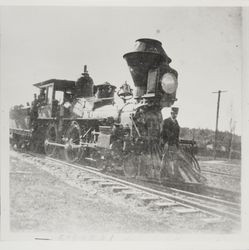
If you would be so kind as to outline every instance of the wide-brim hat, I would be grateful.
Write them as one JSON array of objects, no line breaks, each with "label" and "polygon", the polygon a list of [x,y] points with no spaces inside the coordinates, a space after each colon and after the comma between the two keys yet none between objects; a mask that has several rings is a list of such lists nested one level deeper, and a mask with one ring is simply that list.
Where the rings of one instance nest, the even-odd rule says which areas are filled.
[{"label": "wide-brim hat", "polygon": [[177,107],[172,107],[171,109],[171,113],[175,113],[178,114],[179,110],[179,108]]}]

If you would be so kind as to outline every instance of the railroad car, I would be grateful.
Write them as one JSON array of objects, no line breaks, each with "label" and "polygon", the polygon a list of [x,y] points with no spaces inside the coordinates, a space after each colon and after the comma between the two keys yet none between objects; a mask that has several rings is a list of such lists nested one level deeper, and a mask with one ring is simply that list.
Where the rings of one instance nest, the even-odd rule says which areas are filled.
[{"label": "railroad car", "polygon": [[[162,47],[161,42],[153,39],[138,39],[132,52],[126,53],[123,57],[126,61],[134,83],[133,91],[126,81],[117,92],[115,86],[107,82],[99,85],[95,85],[85,65],[83,75],[76,81],[52,79],[34,84],[40,91],[38,98],[35,97],[31,107],[15,107],[10,111],[11,127],[11,142],[14,147],[23,148],[28,148],[35,151],[43,151],[49,156],[62,157],[69,162],[78,162],[94,166],[102,171],[112,171],[122,173],[128,177],[157,181],[161,183],[184,183],[197,184],[201,182],[201,178],[199,166],[195,156],[196,145],[195,141],[181,140],[178,154],[171,159],[161,143],[160,136],[160,128],[163,120],[161,110],[166,107],[170,107],[175,103],[178,84],[178,72],[169,66],[171,60]],[[117,105],[114,96],[115,91],[119,99],[123,99],[123,106]]]}]

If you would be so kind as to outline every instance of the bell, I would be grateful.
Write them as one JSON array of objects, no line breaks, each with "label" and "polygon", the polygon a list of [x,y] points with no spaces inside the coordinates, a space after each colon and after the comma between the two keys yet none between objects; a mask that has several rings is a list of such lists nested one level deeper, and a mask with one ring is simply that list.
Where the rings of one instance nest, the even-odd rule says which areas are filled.
[{"label": "bell", "polygon": [[132,90],[129,84],[128,85],[126,81],[120,88],[120,90],[118,92],[118,96],[122,97],[131,96],[132,94]]}]

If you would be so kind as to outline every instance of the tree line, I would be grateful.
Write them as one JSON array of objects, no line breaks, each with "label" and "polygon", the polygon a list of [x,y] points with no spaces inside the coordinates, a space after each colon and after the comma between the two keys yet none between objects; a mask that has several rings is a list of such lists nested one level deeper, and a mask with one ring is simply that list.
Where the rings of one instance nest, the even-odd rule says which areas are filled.
[{"label": "tree line", "polygon": [[[180,138],[183,139],[194,140],[197,142],[198,148],[198,153],[199,155],[208,156],[212,156],[214,152],[214,145],[215,131],[208,129],[193,128],[189,128],[183,127],[180,132]],[[224,131],[219,131],[217,137],[217,156],[220,157],[240,159],[241,157],[241,136],[232,133],[227,131],[223,132]]]}]

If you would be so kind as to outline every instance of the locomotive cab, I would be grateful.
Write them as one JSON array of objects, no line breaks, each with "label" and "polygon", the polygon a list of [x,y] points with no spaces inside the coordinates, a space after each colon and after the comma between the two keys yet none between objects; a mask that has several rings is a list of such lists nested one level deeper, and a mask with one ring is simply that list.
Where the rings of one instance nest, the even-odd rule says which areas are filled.
[{"label": "locomotive cab", "polygon": [[37,100],[38,104],[38,118],[43,119],[55,118],[58,113],[60,105],[72,102],[74,96],[75,86],[75,82],[73,81],[61,80],[56,79],[52,79],[43,82],[34,84],[34,86],[38,87],[40,89],[40,93]]}]

